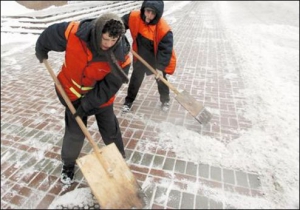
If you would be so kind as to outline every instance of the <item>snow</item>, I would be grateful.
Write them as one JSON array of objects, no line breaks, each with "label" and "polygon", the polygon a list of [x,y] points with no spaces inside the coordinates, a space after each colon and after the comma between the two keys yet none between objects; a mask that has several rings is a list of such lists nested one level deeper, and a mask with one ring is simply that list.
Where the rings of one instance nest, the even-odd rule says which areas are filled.
[{"label": "snow", "polygon": [[89,204],[94,203],[94,201],[90,188],[80,188],[67,193],[63,196],[58,197],[48,208],[49,209],[58,209],[59,206],[62,206],[66,208],[71,209],[76,206],[80,207],[82,209],[90,209],[88,208],[87,208]]},{"label": "snow", "polygon": [[15,15],[27,13],[35,11],[33,9],[29,9],[25,7],[20,4],[19,4],[14,1],[1,1],[1,16],[10,15]]},{"label": "snow", "polygon": [[[267,194],[265,199],[235,195],[215,189],[207,189],[203,186],[205,192],[217,200],[224,200],[238,208],[299,208],[299,1],[293,2],[286,1],[272,2],[247,2],[248,6],[241,7],[240,2],[214,1],[215,8],[224,24],[227,34],[230,38],[230,42],[240,56],[243,69],[241,73],[246,86],[245,90],[237,93],[247,98],[247,106],[243,115],[248,119],[252,121],[253,127],[243,132],[239,138],[225,145],[212,138],[203,136],[180,126],[175,126],[165,122],[160,123],[161,134],[159,144],[163,148],[172,148],[178,157],[182,157],[196,163],[200,162],[230,168],[238,168],[248,171],[258,171],[264,179],[263,191]],[[1,47],[13,46],[17,42],[17,47],[12,48],[1,54],[1,58],[12,54],[34,44],[38,35],[24,35],[1,33]],[[86,205],[91,199],[89,189],[76,189],[57,199],[52,205]],[[25,8],[13,1],[1,1],[1,14],[19,14],[32,11]],[[172,16],[172,12],[179,10],[190,1],[165,1],[165,16],[171,23],[177,20]],[[229,72],[225,78],[229,80],[238,76]],[[151,180],[145,180],[143,188],[147,187]],[[251,10],[254,15],[250,16],[247,13],[242,10]],[[41,160],[42,153],[32,155]],[[188,189],[192,191],[195,186],[190,184]],[[145,145],[146,150],[152,145]],[[173,183],[165,183],[167,187]],[[6,159],[8,154],[0,159]]]}]

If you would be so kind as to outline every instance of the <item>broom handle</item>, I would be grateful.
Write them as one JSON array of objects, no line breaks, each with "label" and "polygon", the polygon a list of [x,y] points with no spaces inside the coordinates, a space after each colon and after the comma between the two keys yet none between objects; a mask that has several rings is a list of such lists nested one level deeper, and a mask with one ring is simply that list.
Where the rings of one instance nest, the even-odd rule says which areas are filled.
[{"label": "broom handle", "polygon": [[131,50],[131,53],[147,67],[151,72],[155,74],[155,76],[159,76],[159,79],[165,83],[174,93],[178,95],[179,93],[179,91],[172,85],[161,75],[150,65],[140,56],[133,50]]},{"label": "broom handle", "polygon": [[[110,175],[112,175],[108,165],[101,157],[99,148],[93,139],[82,120],[79,116],[76,116],[75,120],[76,120],[82,131],[88,140],[92,145],[94,151],[98,159],[107,173]],[[52,78],[55,83],[55,84],[70,110],[73,115],[74,115],[76,111],[73,105],[62,87],[61,83],[60,83],[51,67],[50,66],[48,62],[48,60],[44,59],[43,62],[45,65]]]}]

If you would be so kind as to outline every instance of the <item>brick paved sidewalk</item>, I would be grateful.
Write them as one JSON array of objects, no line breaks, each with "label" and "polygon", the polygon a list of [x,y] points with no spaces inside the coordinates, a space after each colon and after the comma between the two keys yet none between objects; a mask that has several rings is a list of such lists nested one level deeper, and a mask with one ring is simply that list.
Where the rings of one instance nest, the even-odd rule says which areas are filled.
[{"label": "brick paved sidewalk", "polygon": [[[175,95],[171,93],[171,103],[170,110],[167,114],[160,111],[160,103],[155,80],[150,76],[145,78],[137,99],[134,103],[132,112],[125,115],[120,113],[128,85],[124,85],[118,94],[115,104],[115,110],[122,130],[127,156],[127,162],[143,188],[150,199],[149,206],[154,209],[158,208],[213,209],[237,208],[212,194],[230,193],[250,197],[263,196],[259,175],[255,173],[225,168],[204,163],[195,163],[176,155],[172,149],[163,147],[159,138],[161,131],[160,122],[170,123],[170,126],[180,126],[206,137],[214,138],[225,145],[238,138],[241,130],[245,130],[251,127],[251,122],[241,117],[238,111],[243,108],[245,101],[236,93],[243,88],[243,82],[240,76],[227,80],[225,76],[229,71],[239,75],[239,65],[221,24],[213,10],[211,2],[192,2],[181,10],[173,14],[177,21],[171,24],[175,38],[175,47],[178,58],[178,66],[175,74],[169,77],[169,81],[179,89],[184,89],[201,102],[214,114],[213,118],[208,125],[202,126],[174,99]],[[54,199],[74,189],[88,187],[79,169],[77,169],[76,180],[72,187],[66,189],[59,181],[61,167],[60,162],[60,149],[64,128],[64,111],[55,94],[53,83],[44,66],[39,64],[34,55],[34,46],[7,57],[1,57],[1,209],[16,208],[48,208]],[[50,52],[49,61],[54,69],[58,69],[62,62],[63,54]],[[100,139],[99,144],[103,146],[101,138],[94,123],[94,118],[90,117],[88,124],[88,128],[94,139]],[[85,142],[81,155],[87,155],[91,150],[91,146]],[[96,202],[88,208],[95,208],[99,207]]]}]

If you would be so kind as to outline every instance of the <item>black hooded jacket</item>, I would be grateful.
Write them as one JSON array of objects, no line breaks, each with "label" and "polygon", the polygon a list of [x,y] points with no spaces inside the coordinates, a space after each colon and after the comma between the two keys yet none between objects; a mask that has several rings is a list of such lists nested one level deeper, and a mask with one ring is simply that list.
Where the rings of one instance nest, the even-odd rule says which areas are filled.
[{"label": "black hooded jacket", "polygon": [[[81,98],[81,104],[85,112],[88,112],[100,106],[108,101],[111,97],[117,93],[123,83],[120,77],[114,75],[110,73],[102,80],[97,82],[93,89],[86,94],[85,97]],[[54,24],[45,29],[39,37],[36,43],[35,49],[37,54],[38,53],[48,54],[49,51],[64,52],[66,49],[67,44],[67,40],[65,36],[65,32],[70,22],[63,22],[61,23]],[[111,68],[117,68],[103,51],[98,48],[99,44],[94,43],[96,42],[100,43],[95,37],[95,27],[98,19],[87,19],[82,21],[81,20],[78,30],[76,34],[82,41],[86,42],[87,46],[92,51],[93,57],[91,62],[98,61],[110,61]],[[130,49],[130,44],[125,35],[123,35],[114,47],[113,45],[112,50],[117,60],[121,61],[125,61],[125,56],[129,53]],[[130,66],[130,64],[123,69],[127,75],[128,73]],[[100,33],[103,32],[101,28]],[[78,105],[78,102],[74,103]],[[104,25],[101,26],[103,29]]]},{"label": "black hooded jacket", "polygon": [[[166,67],[169,63],[171,58],[173,46],[173,34],[170,30],[162,39],[158,45],[158,50],[156,58],[155,58],[153,41],[150,40],[145,37],[141,36],[141,34],[138,34],[136,41],[137,42],[138,54],[150,64],[154,68],[164,71]],[[146,7],[152,8],[156,13],[155,18],[148,25],[156,25],[161,18],[163,18],[164,5],[163,1],[153,1],[143,1],[140,11],[141,11],[141,18],[145,23],[145,18],[144,11]],[[129,19],[130,13],[126,14],[122,17],[126,30],[129,29]],[[145,66],[144,68],[147,74],[152,74]],[[143,65],[137,59],[135,65],[140,66],[138,65]]]},{"label": "black hooded jacket", "polygon": [[[66,50],[67,40],[65,37],[65,32],[70,22],[63,22],[61,23],[53,24],[44,30],[37,40],[35,49],[37,53],[41,52],[46,53],[53,51],[62,52]],[[93,55],[92,61],[102,61],[107,59],[103,55],[103,52],[98,48],[100,41],[98,40],[102,37],[95,38],[95,30],[97,22],[97,19],[87,19],[82,21],[81,20],[78,30],[76,34],[80,39],[87,43],[87,45],[91,51]],[[122,39],[118,41],[114,47],[113,46],[113,51],[117,59],[123,61],[125,57],[130,51],[130,46],[129,42],[126,37],[127,36],[122,36]],[[97,28],[102,31],[103,26],[98,26]]]}]

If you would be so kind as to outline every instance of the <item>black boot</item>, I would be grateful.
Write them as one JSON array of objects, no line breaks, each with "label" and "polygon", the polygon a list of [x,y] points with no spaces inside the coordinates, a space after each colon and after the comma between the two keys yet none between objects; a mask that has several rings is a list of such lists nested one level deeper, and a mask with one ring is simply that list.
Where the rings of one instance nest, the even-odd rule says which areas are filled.
[{"label": "black boot", "polygon": [[72,166],[65,166],[64,164],[61,174],[61,179],[60,179],[63,184],[69,185],[73,183],[74,181],[74,168],[76,167]]}]

